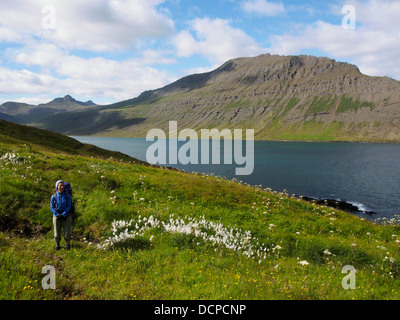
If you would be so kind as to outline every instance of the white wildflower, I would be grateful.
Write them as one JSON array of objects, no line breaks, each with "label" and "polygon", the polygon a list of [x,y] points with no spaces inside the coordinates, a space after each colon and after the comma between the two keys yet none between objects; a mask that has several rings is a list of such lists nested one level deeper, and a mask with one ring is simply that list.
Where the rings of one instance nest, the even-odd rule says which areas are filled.
[{"label": "white wildflower", "polygon": [[[177,219],[173,219],[171,214],[169,221],[165,222],[151,216],[148,218],[144,217],[142,221],[140,215],[137,220],[123,221],[113,221],[112,226],[113,236],[105,240],[104,244],[98,246],[98,248],[107,249],[117,242],[121,242],[139,236],[143,236],[144,231],[160,227],[165,231],[171,233],[192,235],[198,238],[202,238],[205,242],[210,242],[217,247],[222,246],[228,249],[236,251],[250,258],[257,258],[259,261],[267,257],[266,253],[267,249],[264,245],[259,246],[259,241],[253,238],[250,231],[243,231],[236,229],[227,229],[222,224],[208,221],[204,218],[197,220],[193,218]],[[278,250],[282,247],[277,246],[273,249]],[[201,243],[197,241],[197,246]],[[150,241],[154,238],[152,235]]]}]

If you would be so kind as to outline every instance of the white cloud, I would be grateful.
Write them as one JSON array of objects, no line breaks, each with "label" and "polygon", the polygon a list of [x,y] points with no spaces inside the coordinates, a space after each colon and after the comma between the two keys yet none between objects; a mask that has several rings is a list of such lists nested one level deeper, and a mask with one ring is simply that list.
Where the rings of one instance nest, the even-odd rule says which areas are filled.
[{"label": "white cloud", "polygon": [[[165,0],[73,0],[67,1],[55,0],[50,3],[55,8],[55,29],[43,29],[42,20],[48,17],[49,11],[41,11],[50,2],[46,0],[29,1],[15,0],[2,2],[2,13],[0,17],[0,42],[14,43],[18,46],[10,46],[2,52],[1,58],[6,60],[0,66],[0,94],[26,96],[17,100],[26,99],[32,94],[32,101],[42,100],[46,95],[51,96],[69,94],[95,100],[116,101],[135,97],[143,91],[166,85],[175,79],[164,71],[149,67],[153,64],[167,64],[174,63],[175,59],[167,57],[172,53],[162,50],[148,49],[145,39],[150,38],[150,42],[175,32],[174,23],[169,17],[169,13],[159,7]],[[138,58],[105,58],[103,52],[116,51],[120,53],[128,53],[127,56],[134,54]],[[85,50],[84,54],[73,54],[75,48]],[[128,49],[135,49],[129,53]]]},{"label": "white cloud", "polygon": [[54,13],[41,11],[45,6],[49,6],[49,1],[45,0],[28,1],[20,0],[12,0],[2,4],[2,13],[0,17],[0,39],[13,40],[23,36],[38,37],[54,43],[64,48],[103,51],[116,49],[127,48],[142,38],[152,38],[166,36],[174,32],[174,23],[168,16],[167,12],[157,8],[165,0],[71,0],[67,1],[55,0],[50,5],[54,7],[54,12],[55,29],[44,29],[42,25],[43,20],[47,20]]},{"label": "white cloud", "polygon": [[[42,72],[33,72],[26,69],[16,70],[5,67],[0,67],[0,93],[25,95],[29,94],[40,95],[48,94],[61,96],[69,94],[95,100],[111,100],[117,101],[129,99],[138,95],[143,91],[163,86],[176,79],[166,73],[148,66],[146,60],[136,59],[129,59],[122,61],[107,59],[101,57],[85,58],[69,55],[56,47],[49,45],[43,48],[37,47],[37,50],[20,53],[15,56],[16,61],[30,66],[35,65],[41,67]],[[56,54],[51,61],[47,60],[52,54]],[[168,58],[163,61],[169,62]]]},{"label": "white cloud", "polygon": [[13,94],[17,94],[21,93],[28,94],[34,94],[42,92],[47,88],[53,86],[57,80],[53,77],[45,74],[41,74],[35,73],[26,69],[20,70],[13,70],[4,67],[0,67],[0,93]]},{"label": "white cloud", "polygon": [[357,28],[354,30],[343,29],[341,24],[342,20],[338,15],[338,23],[335,24],[319,21],[305,27],[299,31],[298,35],[288,34],[271,37],[272,45],[270,49],[271,53],[284,54],[296,54],[304,50],[315,49],[325,52],[327,56],[339,59],[346,60],[358,65],[362,72],[370,75],[379,76],[390,76],[400,80],[400,66],[397,59],[400,55],[400,18],[400,2],[396,1],[374,0],[370,0],[366,2],[353,1],[345,4],[349,4],[354,6],[356,10]]},{"label": "white cloud", "polygon": [[22,36],[18,34],[18,33],[14,31],[1,26],[0,24],[0,42],[17,42],[22,40]]},{"label": "white cloud", "polygon": [[58,65],[60,63],[60,59],[66,55],[66,52],[53,44],[37,42],[19,49],[9,50],[8,56],[10,60],[28,66],[38,65],[47,70]]},{"label": "white cloud", "polygon": [[243,31],[241,29],[233,28],[228,21],[219,18],[212,20],[208,18],[197,18],[190,22],[190,30],[181,31],[174,39],[174,43],[177,48],[177,54],[181,57],[189,57],[198,54],[203,56],[209,60],[214,64],[220,64],[225,62],[230,59],[242,56],[253,56],[265,52],[265,49],[259,46],[255,40]]},{"label": "white cloud", "polygon": [[118,101],[131,98],[139,95],[142,91],[164,86],[170,82],[171,78],[164,72],[148,66],[144,64],[139,59],[130,59],[122,61],[117,61],[98,57],[87,59],[73,56],[69,56],[63,59],[57,69],[58,74],[68,78],[64,81],[65,87],[71,87],[72,92],[89,97],[111,97]]},{"label": "white cloud", "polygon": [[280,2],[272,2],[265,0],[251,0],[247,1],[244,1],[241,6],[242,6],[242,9],[248,13],[266,16],[274,16],[285,13],[285,9],[284,5]]}]

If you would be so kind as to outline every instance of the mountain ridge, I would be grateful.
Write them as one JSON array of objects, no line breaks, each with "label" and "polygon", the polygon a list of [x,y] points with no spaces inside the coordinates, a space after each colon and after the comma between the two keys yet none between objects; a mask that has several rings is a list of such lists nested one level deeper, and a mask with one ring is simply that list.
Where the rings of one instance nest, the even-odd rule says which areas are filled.
[{"label": "mountain ridge", "polygon": [[46,105],[62,104],[69,103],[76,104],[84,106],[88,106],[97,105],[91,100],[89,100],[85,102],[79,101],[75,99],[70,95],[65,95],[67,96],[56,98],[49,102],[44,104],[39,104],[39,106]]},{"label": "mountain ridge", "polygon": [[373,77],[362,74],[357,66],[325,57],[318,57],[306,55],[294,56],[284,56],[265,54],[251,58],[242,57],[230,60],[214,70],[206,73],[189,75],[161,88],[146,91],[134,98],[93,109],[48,116],[27,124],[66,134],[137,137],[145,137],[150,129],[159,128],[167,132],[169,121],[177,121],[180,128],[191,128],[197,131],[203,128],[231,129],[235,128],[254,129],[256,139],[271,140],[358,141],[400,142],[400,82],[387,77]]},{"label": "mountain ridge", "polygon": [[61,112],[74,111],[96,107],[98,106],[91,100],[84,102],[75,99],[70,95],[64,95],[66,96],[56,98],[46,103],[37,104],[37,105],[12,101],[8,101],[0,105],[0,118],[19,124],[29,124],[43,118],[44,117]]}]

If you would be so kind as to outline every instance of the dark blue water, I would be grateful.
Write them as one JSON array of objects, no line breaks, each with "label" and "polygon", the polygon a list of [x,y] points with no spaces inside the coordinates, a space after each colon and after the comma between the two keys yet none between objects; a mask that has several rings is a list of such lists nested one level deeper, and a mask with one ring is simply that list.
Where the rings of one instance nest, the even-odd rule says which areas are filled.
[{"label": "dark blue water", "polygon": [[[235,176],[235,168],[239,167],[234,163],[230,165],[184,165],[178,164],[169,166],[190,171],[211,174],[230,179],[235,178],[251,185],[258,185],[280,192],[284,190],[291,194],[324,199],[329,198],[356,204],[361,210],[377,212],[372,216],[365,214],[358,214],[367,219],[390,219],[400,214],[400,144],[347,143],[283,142],[255,141],[254,170],[252,174],[247,176]],[[138,159],[146,161],[146,154],[147,148],[154,143],[141,138],[73,137],[81,142],[95,145],[107,149],[124,153]],[[222,164],[224,158],[220,156]]]}]

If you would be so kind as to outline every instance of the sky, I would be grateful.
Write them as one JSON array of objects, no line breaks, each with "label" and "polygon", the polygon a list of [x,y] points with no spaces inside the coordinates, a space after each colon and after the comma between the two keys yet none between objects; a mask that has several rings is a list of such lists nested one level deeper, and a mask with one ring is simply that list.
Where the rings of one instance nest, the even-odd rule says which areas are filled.
[{"label": "sky", "polygon": [[92,100],[100,105],[137,97],[143,91],[160,88],[186,75],[211,71],[231,59],[239,57],[252,57],[267,53],[283,55],[294,55],[303,54],[328,57],[357,65],[364,74],[375,76],[388,76],[400,81],[400,0],[346,0],[324,1],[265,0],[42,0],[0,0],[0,102],[15,101],[38,104],[69,94],[81,101]]}]

